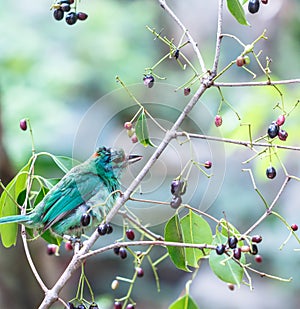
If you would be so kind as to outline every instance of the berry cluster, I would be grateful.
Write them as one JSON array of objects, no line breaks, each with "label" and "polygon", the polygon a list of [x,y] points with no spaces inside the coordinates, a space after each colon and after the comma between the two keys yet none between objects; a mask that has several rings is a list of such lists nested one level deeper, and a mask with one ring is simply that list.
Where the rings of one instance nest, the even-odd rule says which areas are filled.
[{"label": "berry cluster", "polygon": [[235,259],[240,260],[242,253],[249,253],[253,255],[255,255],[255,261],[259,263],[263,262],[262,261],[262,257],[258,254],[258,249],[257,244],[261,242],[262,241],[262,237],[260,235],[256,235],[252,237],[251,241],[251,245],[243,245],[239,247],[237,246],[238,244],[238,240],[236,236],[230,236],[226,244],[221,244],[217,245],[215,250],[218,255],[221,255],[225,253],[232,252],[232,255]]},{"label": "berry cluster", "polygon": [[53,3],[52,9],[54,9],[53,13],[53,17],[57,20],[59,21],[63,19],[66,12],[65,20],[68,25],[73,25],[78,21],[76,20],[81,20],[81,21],[85,20],[89,17],[86,13],[82,12],[76,12],[76,5],[73,9],[71,5],[74,4],[74,0],[57,0],[54,5]]},{"label": "berry cluster", "polygon": [[127,134],[129,138],[131,138],[132,143],[137,143],[138,141],[138,139],[135,133],[135,128],[134,130],[132,122],[126,122],[124,123],[124,127],[127,131]]},{"label": "berry cluster", "polygon": [[107,234],[111,234],[113,231],[113,227],[108,223],[103,223],[105,224],[100,224],[97,229],[98,232],[100,236],[103,236]]},{"label": "berry cluster", "polygon": [[249,0],[248,7],[248,11],[252,14],[254,14],[258,12],[260,7],[260,2],[262,2],[264,4],[268,4],[268,0]]},{"label": "berry cluster", "polygon": [[270,126],[268,128],[267,133],[270,138],[275,138],[277,135],[279,139],[285,142],[288,136],[288,133],[280,127],[285,123],[285,117],[284,115],[280,115],[277,119],[277,120],[272,122]]},{"label": "berry cluster", "polygon": [[114,249],[114,253],[119,256],[122,258],[120,259],[125,259],[127,256],[127,252],[125,248],[123,247],[115,247]]},{"label": "berry cluster", "polygon": [[174,179],[171,184],[171,192],[173,196],[172,201],[171,199],[170,206],[175,209],[176,209],[181,205],[182,201],[182,200],[181,196],[185,194],[187,185],[187,183],[188,182],[177,179]]},{"label": "berry cluster", "polygon": [[[82,303],[77,306],[75,306],[72,302],[68,302],[67,307],[69,309],[87,309],[87,307]],[[97,309],[99,308],[97,304],[95,303],[91,303],[93,304],[89,305],[88,309]]]}]

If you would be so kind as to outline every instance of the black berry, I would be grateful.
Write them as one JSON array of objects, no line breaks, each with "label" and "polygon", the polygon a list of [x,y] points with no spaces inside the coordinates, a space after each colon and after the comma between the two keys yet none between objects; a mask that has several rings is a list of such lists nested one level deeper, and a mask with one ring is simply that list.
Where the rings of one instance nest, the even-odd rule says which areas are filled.
[{"label": "black berry", "polygon": [[235,248],[233,251],[233,255],[235,259],[239,260],[241,257],[241,248],[237,247],[239,248]]},{"label": "black berry", "polygon": [[101,224],[99,225],[97,230],[100,236],[105,236],[103,235],[107,234],[107,224],[105,223],[103,224]]},{"label": "black berry", "polygon": [[122,309],[122,304],[120,302],[116,301],[114,304],[114,309]]},{"label": "black berry", "polygon": [[257,13],[259,10],[260,4],[260,0],[249,0],[248,7],[248,11],[253,14]]},{"label": "black berry", "polygon": [[22,119],[21,121],[20,119],[20,128],[24,131],[28,130],[27,129],[27,123],[26,119]]},{"label": "black berry", "polygon": [[175,209],[176,209],[181,205],[182,201],[182,200],[181,196],[173,196],[172,201],[171,199],[170,206]]},{"label": "black berry", "polygon": [[61,5],[61,9],[65,12],[69,12],[71,9],[70,4],[66,3],[62,3]]},{"label": "black berry", "polygon": [[191,90],[189,87],[185,87],[184,90],[184,95],[187,96],[190,94]]},{"label": "black berry", "polygon": [[107,223],[106,226],[107,224],[107,232],[105,233],[110,234],[113,232],[113,228],[111,224]]},{"label": "black berry", "polygon": [[286,141],[287,137],[288,137],[288,133],[284,130],[280,129],[278,133],[278,136],[280,140],[285,141]]},{"label": "black berry", "polygon": [[149,75],[145,75],[143,79],[144,85],[149,88],[152,88],[154,84],[154,77],[152,75],[148,74]]},{"label": "black berry", "polygon": [[115,247],[113,250],[116,255],[119,255],[120,247]]},{"label": "black berry", "polygon": [[77,16],[75,12],[71,12],[67,14],[66,17],[66,23],[69,25],[73,25],[75,24],[77,20]]},{"label": "black berry", "polygon": [[59,9],[55,9],[53,12],[53,15],[54,19],[58,20],[58,21],[63,19],[64,15],[64,11],[60,8],[57,8]]},{"label": "black berry", "polygon": [[274,179],[276,176],[276,171],[274,167],[271,166],[267,168],[266,172],[266,176],[270,179]]},{"label": "black berry", "polygon": [[86,13],[82,12],[78,12],[77,15],[78,20],[81,20],[82,21],[87,19],[88,17],[88,15]]},{"label": "black berry", "polygon": [[179,58],[179,53],[180,55],[179,49],[176,49],[175,53],[174,51],[174,58],[177,59]]},{"label": "black berry", "polygon": [[81,220],[81,225],[83,226],[87,226],[89,225],[91,220],[91,216],[88,214],[86,213],[82,215]]},{"label": "black berry", "polygon": [[70,309],[76,309],[76,308],[73,303],[69,302],[67,304],[67,308]]},{"label": "black berry", "polygon": [[297,231],[298,229],[298,225],[297,224],[293,224],[292,223],[291,228],[293,231]]},{"label": "black berry", "polygon": [[181,180],[173,180],[171,184],[171,193],[175,196],[177,196],[185,194],[186,190],[186,182],[185,182]]},{"label": "black berry", "polygon": [[236,248],[238,240],[237,239],[235,236],[231,236],[230,238],[229,236],[228,242],[228,246],[232,249]]},{"label": "black berry", "polygon": [[218,255],[222,255],[225,251],[226,246],[224,244],[220,244],[216,246],[216,252]]},{"label": "black berry", "polygon": [[275,138],[278,134],[279,130],[279,126],[275,123],[273,123],[268,127],[267,134],[268,134],[270,138]]},{"label": "black berry", "polygon": [[137,277],[143,277],[144,276],[144,272],[142,268],[141,267],[137,267],[136,269]]},{"label": "black berry", "polygon": [[125,248],[123,247],[122,246],[119,250],[119,256],[123,259],[125,259],[127,256],[127,252]]},{"label": "black berry", "polygon": [[258,252],[258,248],[256,244],[252,244],[250,252],[251,254],[256,255]]},{"label": "black berry", "polygon": [[126,229],[126,237],[130,240],[134,240],[135,236],[135,234],[133,230],[132,229],[128,229],[127,231]]},{"label": "black berry", "polygon": [[83,304],[79,304],[77,307],[77,309],[86,309],[85,305]]},{"label": "black berry", "polygon": [[258,235],[254,235],[252,238],[252,242],[256,243],[260,243],[262,240],[262,236]]},{"label": "black berry", "polygon": [[98,305],[95,303],[94,303],[90,305],[89,308],[90,309],[99,309]]}]

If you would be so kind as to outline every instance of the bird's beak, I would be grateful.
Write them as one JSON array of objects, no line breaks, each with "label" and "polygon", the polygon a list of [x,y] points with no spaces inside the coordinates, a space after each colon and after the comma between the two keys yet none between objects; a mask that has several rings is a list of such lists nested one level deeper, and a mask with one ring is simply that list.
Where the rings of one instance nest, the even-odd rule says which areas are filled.
[{"label": "bird's beak", "polygon": [[127,160],[128,164],[131,164],[137,162],[143,158],[143,156],[132,154],[131,154],[127,156]]}]

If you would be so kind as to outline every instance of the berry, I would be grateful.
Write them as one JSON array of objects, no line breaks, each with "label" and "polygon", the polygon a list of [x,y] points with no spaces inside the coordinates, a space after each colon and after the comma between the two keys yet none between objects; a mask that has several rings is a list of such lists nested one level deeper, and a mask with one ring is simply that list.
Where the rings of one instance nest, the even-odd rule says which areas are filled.
[{"label": "berry", "polygon": [[113,250],[116,255],[119,255],[120,247],[115,247]]},{"label": "berry", "polygon": [[134,309],[134,305],[132,304],[128,304],[126,308],[127,309]]},{"label": "berry", "polygon": [[235,285],[231,283],[228,283],[228,286],[229,290],[234,291],[235,287]]},{"label": "berry", "polygon": [[48,244],[47,247],[47,253],[48,255],[52,255],[56,254],[58,250],[58,246],[54,244]]},{"label": "berry", "polygon": [[117,280],[113,280],[111,284],[111,286],[112,290],[116,290],[119,286],[119,281]]},{"label": "berry", "polygon": [[85,20],[89,17],[88,16],[86,13],[82,12],[79,12],[75,15],[77,15],[78,20],[84,21]]},{"label": "berry", "polygon": [[101,224],[99,225],[97,230],[100,236],[105,236],[103,235],[107,234],[107,224],[105,223],[103,224]]},{"label": "berry", "polygon": [[106,226],[107,224],[107,232],[105,233],[110,234],[113,232],[113,228],[111,224],[107,223]]},{"label": "berry", "polygon": [[177,50],[175,51],[173,56],[174,56],[175,59],[178,59],[179,57],[179,53],[180,55],[179,49],[175,49]]},{"label": "berry", "polygon": [[268,127],[267,134],[268,134],[270,138],[275,138],[278,134],[279,130],[279,126],[275,123],[273,123]]},{"label": "berry", "polygon": [[297,231],[298,229],[298,225],[297,224],[293,224],[292,223],[291,228],[293,231]]},{"label": "berry", "polygon": [[173,196],[172,201],[171,199],[170,206],[175,209],[176,209],[181,205],[182,201],[182,200],[181,196]]},{"label": "berry", "polygon": [[249,63],[251,62],[249,56],[247,55],[245,56],[244,57],[245,65],[251,64]]},{"label": "berry", "polygon": [[126,229],[126,235],[129,240],[134,240],[135,236],[135,234],[133,230],[132,229],[128,229],[127,231]]},{"label": "berry", "polygon": [[256,255],[255,257],[255,261],[258,263],[262,263],[263,260],[261,255]]},{"label": "berry", "polygon": [[241,257],[241,249],[239,246],[237,249],[236,247],[233,251],[233,255],[235,259],[239,260]]},{"label": "berry", "polygon": [[248,245],[244,245],[240,247],[242,252],[249,252],[250,251],[250,247]]},{"label": "berry", "polygon": [[252,237],[252,242],[256,243],[260,243],[262,240],[262,236],[258,235],[256,235]]},{"label": "berry", "polygon": [[250,253],[254,255],[256,255],[258,252],[258,248],[256,244],[252,244],[251,250]]},{"label": "berry", "polygon": [[154,84],[154,77],[151,75],[145,75],[143,79],[144,85],[149,88],[152,88]]},{"label": "berry", "polygon": [[284,130],[280,129],[278,133],[278,136],[280,140],[285,141],[286,141],[287,137],[288,137],[288,133]]},{"label": "berry", "polygon": [[260,1],[264,4],[268,4],[268,0],[262,0]]},{"label": "berry", "polygon": [[215,123],[216,127],[218,127],[222,125],[222,117],[220,115],[216,115],[215,118]]},{"label": "berry", "polygon": [[212,162],[211,161],[207,161],[204,163],[204,167],[207,169],[210,169],[212,166]]},{"label": "berry", "polygon": [[77,16],[75,12],[71,12],[67,14],[66,17],[66,23],[69,25],[73,25],[75,24],[77,20]]},{"label": "berry", "polygon": [[260,0],[249,0],[248,7],[248,11],[253,14],[257,13],[259,10],[260,4]]},{"label": "berry", "polygon": [[61,9],[65,12],[69,12],[71,9],[70,5],[67,3],[62,3],[61,5]]},{"label": "berry", "polygon": [[73,247],[72,242],[69,241],[65,243],[65,249],[68,251],[72,251],[73,249]]},{"label": "berry", "polygon": [[122,309],[122,304],[120,302],[116,301],[114,304],[114,309]]},{"label": "berry", "polygon": [[144,276],[144,272],[142,268],[141,267],[137,267],[136,269],[137,277],[143,277]]},{"label": "berry", "polygon": [[279,115],[276,121],[276,123],[278,126],[282,126],[285,122],[285,116],[284,115],[280,115],[280,117]]},{"label": "berry", "polygon": [[119,250],[119,256],[123,259],[125,259],[127,256],[127,252],[125,248],[123,247],[122,246]]},{"label": "berry", "polygon": [[266,176],[270,179],[274,179],[276,176],[276,171],[274,167],[271,166],[267,168],[266,172]]},{"label": "berry", "polygon": [[86,309],[85,305],[83,304],[81,304],[77,306],[77,309]]},{"label": "berry", "polygon": [[232,249],[236,248],[237,244],[237,240],[238,241],[236,237],[235,236],[231,236],[230,238],[229,236],[228,242],[228,246]]},{"label": "berry", "polygon": [[22,119],[21,121],[20,119],[20,128],[24,131],[28,130],[27,129],[27,123],[26,119]]},{"label": "berry", "polygon": [[87,226],[89,225],[91,220],[91,216],[89,214],[85,213],[86,214],[83,214],[81,218],[81,222],[82,226]]},{"label": "berry", "polygon": [[124,128],[127,130],[131,130],[133,126],[131,122],[125,122],[124,124]]},{"label": "berry", "polygon": [[172,181],[171,186],[171,193],[175,196],[183,195],[186,191],[186,183],[184,181],[178,180],[176,180],[176,179]]},{"label": "berry", "polygon": [[95,303],[94,303],[90,305],[89,308],[90,309],[99,309],[98,305]]},{"label": "berry", "polygon": [[184,90],[184,95],[187,96],[190,94],[191,90],[189,87],[185,87]]},{"label": "berry", "polygon": [[226,246],[223,244],[219,244],[221,245],[217,245],[216,248],[216,252],[218,255],[222,255],[225,251]]},{"label": "berry", "polygon": [[76,308],[73,303],[69,302],[67,304],[67,308],[70,309],[76,309]]},{"label": "berry", "polygon": [[136,134],[133,134],[133,136],[131,138],[132,143],[137,143],[138,142],[138,138],[137,138]]},{"label": "berry", "polygon": [[55,20],[56,19],[58,21],[62,20],[64,16],[64,12],[61,8],[57,8],[59,9],[55,9],[53,12],[53,16]]},{"label": "berry", "polygon": [[240,56],[236,58],[236,65],[240,67],[242,67],[245,63],[245,58],[242,56]]}]

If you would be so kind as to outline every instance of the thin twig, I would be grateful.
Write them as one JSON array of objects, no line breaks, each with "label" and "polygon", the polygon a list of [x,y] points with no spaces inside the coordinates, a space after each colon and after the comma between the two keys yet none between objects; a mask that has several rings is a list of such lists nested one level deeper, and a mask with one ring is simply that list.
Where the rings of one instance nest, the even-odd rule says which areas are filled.
[{"label": "thin twig", "polygon": [[269,86],[280,85],[289,84],[300,83],[300,79],[291,79],[287,80],[270,81],[254,82],[215,82],[214,81],[213,86],[218,87],[242,87],[261,86],[266,86],[271,85]]}]

